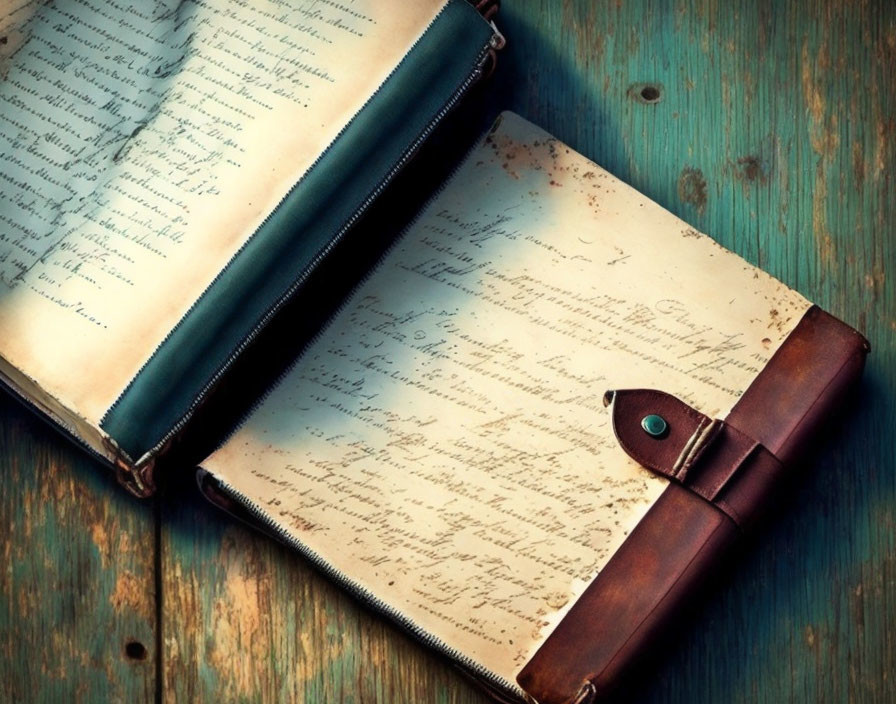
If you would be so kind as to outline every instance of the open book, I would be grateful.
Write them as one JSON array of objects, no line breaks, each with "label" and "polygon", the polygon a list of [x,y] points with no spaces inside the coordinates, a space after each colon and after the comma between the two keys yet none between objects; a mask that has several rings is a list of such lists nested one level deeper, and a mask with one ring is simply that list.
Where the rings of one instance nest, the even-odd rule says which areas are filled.
[{"label": "open book", "polygon": [[57,421],[94,453],[118,466],[136,494],[150,493],[154,461],[242,348],[365,209],[447,111],[479,76],[498,35],[472,6],[460,0],[285,3],[199,2],[153,3],[145,7],[80,1],[61,5],[25,2],[3,9],[0,54],[0,160],[0,376],[19,395]]},{"label": "open book", "polygon": [[[202,462],[201,485],[211,499],[289,543],[349,590],[463,667],[499,699],[585,704],[610,689],[644,652],[740,532],[758,515],[818,428],[861,372],[866,351],[864,338],[524,120],[506,113],[342,305],[316,339],[219,449]],[[241,149],[218,157],[213,206],[192,205],[192,185],[179,192],[187,211],[211,226],[195,244],[176,216],[150,212],[146,235],[98,213],[101,206],[116,215],[122,204],[84,186],[89,209],[62,198],[49,224],[22,193],[33,182],[20,175],[3,187],[17,214],[3,223],[41,225],[58,241],[41,252],[4,245],[5,296],[0,301],[4,379],[107,457],[138,459],[134,482],[146,481],[140,471],[214,383],[221,370],[354,217],[331,213],[343,207],[339,193],[349,197],[347,213],[365,205],[352,199],[358,163],[396,162],[340,141],[447,17],[464,21],[448,27],[450,55],[467,47],[467,56],[454,62],[441,57],[429,74],[408,76],[408,90],[450,86],[421,120],[420,136],[482,64],[493,30],[462,5],[411,9],[402,3],[406,34],[387,69],[366,43],[348,31],[361,56],[351,80],[379,66],[340,122],[284,117],[282,124],[263,112],[258,133]],[[150,210],[178,187],[169,177],[152,178],[144,147],[179,133],[175,121],[154,133],[151,121],[114,149],[108,189]],[[185,52],[173,94],[184,99],[182,120],[195,120],[203,104],[196,83],[217,75],[209,54]],[[220,36],[262,27],[262,20],[201,22],[212,3],[190,6],[195,33],[186,46],[237,47]],[[302,146],[276,141],[311,140],[320,157],[295,168],[281,156]],[[373,126],[379,148],[410,116]],[[159,146],[154,159],[177,174],[178,148]],[[21,64],[4,68],[23,94],[5,102],[13,106],[27,99]],[[126,268],[122,262],[144,248],[161,262]],[[256,153],[264,164],[238,185],[232,180]],[[55,15],[32,21],[50,37],[61,19]],[[24,34],[21,46],[48,57],[46,44]],[[102,246],[103,254],[78,265],[78,253]],[[342,31],[366,14],[319,27]],[[346,11],[340,3],[316,4],[325,13]],[[117,285],[109,271],[129,272]],[[48,120],[61,118],[37,102]]]}]

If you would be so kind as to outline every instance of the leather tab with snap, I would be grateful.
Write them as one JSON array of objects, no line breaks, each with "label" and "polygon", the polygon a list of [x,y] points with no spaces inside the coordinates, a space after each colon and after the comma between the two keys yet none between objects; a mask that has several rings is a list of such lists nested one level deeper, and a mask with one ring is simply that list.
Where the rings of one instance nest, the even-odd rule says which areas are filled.
[{"label": "leather tab with snap", "polygon": [[650,470],[684,486],[719,508],[741,528],[752,521],[769,496],[783,469],[779,460],[760,443],[719,419],[712,419],[671,394],[651,389],[631,389],[606,392],[604,404],[610,408],[614,432],[621,446],[631,458]]}]

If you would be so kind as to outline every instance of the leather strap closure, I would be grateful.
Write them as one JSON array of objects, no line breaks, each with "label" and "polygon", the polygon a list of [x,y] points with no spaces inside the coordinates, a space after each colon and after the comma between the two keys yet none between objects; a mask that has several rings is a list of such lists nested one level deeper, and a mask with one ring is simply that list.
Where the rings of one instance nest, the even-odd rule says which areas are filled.
[{"label": "leather strap closure", "polygon": [[610,407],[614,432],[622,448],[638,463],[656,473],[680,484],[715,505],[741,528],[746,528],[758,515],[770,496],[783,471],[783,466],[779,459],[760,443],[724,421],[706,416],[674,396],[661,391],[646,389],[608,391],[603,402]]},{"label": "leather strap closure", "polygon": [[[656,652],[659,636],[680,620],[685,605],[699,596],[707,577],[733,545],[740,530],[731,515],[743,522],[754,519],[783,473],[782,462],[790,471],[811,447],[825,421],[855,389],[867,352],[867,343],[857,332],[813,306],[747,389],[710,438],[709,419],[675,398],[656,392],[622,392],[608,394],[608,401],[619,404],[614,410],[616,432],[626,451],[655,472],[664,467],[666,476],[676,475],[631,533],[516,677],[526,694],[541,704],[589,704],[597,698],[612,697],[622,682],[631,677],[646,654]],[[666,420],[665,432],[646,436],[641,420],[652,413]],[[693,437],[703,420],[704,437]],[[702,494],[716,497],[712,504]]]}]

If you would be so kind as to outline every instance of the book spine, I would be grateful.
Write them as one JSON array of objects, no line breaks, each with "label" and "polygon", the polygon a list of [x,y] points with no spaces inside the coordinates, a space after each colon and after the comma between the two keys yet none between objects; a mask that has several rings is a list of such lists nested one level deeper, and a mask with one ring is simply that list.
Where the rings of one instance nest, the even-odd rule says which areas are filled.
[{"label": "book spine", "polygon": [[157,459],[173,444],[202,404],[249,345],[302,286],[420,148],[439,123],[488,69],[490,55],[503,41],[493,24],[485,23],[466,2],[449,1],[405,57],[223,269],[163,341],[101,419],[100,426],[135,463],[129,474],[122,474],[124,486],[141,497],[150,494]]},{"label": "book spine", "polygon": [[[668,464],[660,472],[674,479],[566,616],[521,671],[517,679],[523,689],[537,704],[589,704],[615,691],[643,658],[651,653],[688,604],[698,596],[711,571],[741,535],[742,527],[760,518],[771,490],[779,488],[813,445],[817,435],[837,412],[860,376],[869,347],[867,341],[854,330],[818,308],[812,307],[726,417],[723,437],[750,438],[753,449],[740,455],[734,470],[721,472],[720,457],[732,457],[731,444],[719,443],[695,464],[693,481],[681,480],[677,451],[656,461]],[[697,430],[703,421],[690,408],[687,415]]]}]

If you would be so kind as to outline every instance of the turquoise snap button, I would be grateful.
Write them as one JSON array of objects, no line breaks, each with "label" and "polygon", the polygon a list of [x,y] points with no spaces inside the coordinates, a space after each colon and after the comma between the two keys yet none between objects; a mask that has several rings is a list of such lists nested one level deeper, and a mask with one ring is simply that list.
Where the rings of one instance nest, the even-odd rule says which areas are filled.
[{"label": "turquoise snap button", "polygon": [[656,414],[652,414],[644,417],[641,422],[642,427],[646,433],[653,437],[659,437],[665,434],[668,428],[668,425],[664,418]]}]

